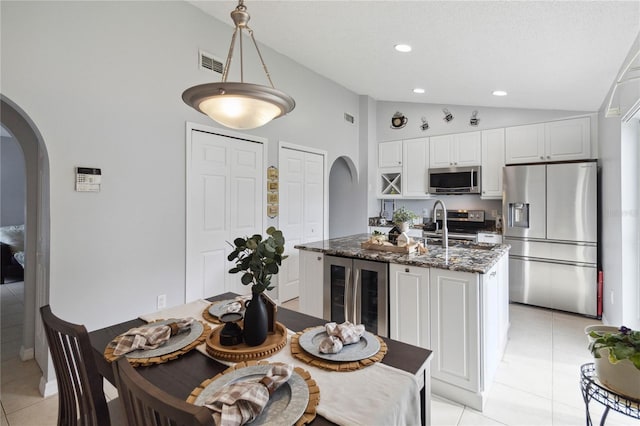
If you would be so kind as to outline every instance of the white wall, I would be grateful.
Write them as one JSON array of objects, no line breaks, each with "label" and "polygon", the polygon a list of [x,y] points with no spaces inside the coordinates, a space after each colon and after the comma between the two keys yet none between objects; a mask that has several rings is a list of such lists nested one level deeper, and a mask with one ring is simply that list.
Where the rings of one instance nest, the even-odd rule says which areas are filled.
[{"label": "white wall", "polygon": [[[157,2],[1,2],[1,69],[3,94],[20,106],[39,128],[48,150],[50,171],[50,303],[57,314],[72,322],[80,322],[93,329],[155,310],[157,294],[166,294],[170,306],[184,301],[185,247],[185,121],[191,121],[211,125],[212,121],[183,104],[180,93],[191,85],[220,79],[197,68],[197,55],[200,48],[224,59],[232,29],[184,2]],[[277,164],[277,142],[281,140],[329,151],[329,164],[343,154],[359,164],[358,127],[344,122],[343,112],[358,116],[358,96],[265,47],[262,52],[277,87],[292,95],[298,104],[293,113],[251,133],[269,139],[268,164]],[[101,193],[77,193],[73,187],[75,166],[102,167],[103,181]]]},{"label": "white wall", "polygon": [[[604,284],[603,323],[614,325],[623,325],[635,329],[640,329],[640,302],[639,285],[640,279],[638,268],[640,257],[638,246],[638,225],[639,217],[638,190],[640,162],[638,152],[640,141],[640,128],[636,119],[623,124],[620,117],[606,117],[605,113],[610,98],[608,93],[599,112],[598,124],[600,145],[599,155],[602,172],[602,208],[601,212],[602,228],[602,256],[604,276]],[[640,98],[640,81],[618,87],[612,106],[619,106],[623,117]],[[635,41],[621,69],[640,48],[640,35]]]},{"label": "white wall", "polygon": [[0,226],[25,224],[25,202],[26,180],[24,156],[22,150],[16,140],[11,137],[2,137],[0,148],[0,198]]}]

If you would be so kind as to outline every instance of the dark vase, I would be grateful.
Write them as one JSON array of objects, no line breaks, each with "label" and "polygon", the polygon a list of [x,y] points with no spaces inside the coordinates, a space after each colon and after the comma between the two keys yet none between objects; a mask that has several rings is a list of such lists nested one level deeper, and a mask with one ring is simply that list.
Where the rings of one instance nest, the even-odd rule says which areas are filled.
[{"label": "dark vase", "polygon": [[268,316],[265,302],[261,296],[261,293],[255,293],[254,291],[252,300],[245,302],[244,327],[243,335],[245,343],[249,346],[257,346],[263,343],[267,339],[268,323]]}]

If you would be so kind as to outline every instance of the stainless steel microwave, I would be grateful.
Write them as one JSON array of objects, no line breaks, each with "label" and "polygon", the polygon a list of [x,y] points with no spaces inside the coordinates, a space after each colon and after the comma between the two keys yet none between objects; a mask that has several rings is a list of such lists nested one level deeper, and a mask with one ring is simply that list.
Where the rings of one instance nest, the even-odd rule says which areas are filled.
[{"label": "stainless steel microwave", "polygon": [[481,178],[481,170],[480,166],[470,166],[468,167],[434,168],[428,169],[428,192],[432,194],[479,194],[481,190],[480,186]]}]

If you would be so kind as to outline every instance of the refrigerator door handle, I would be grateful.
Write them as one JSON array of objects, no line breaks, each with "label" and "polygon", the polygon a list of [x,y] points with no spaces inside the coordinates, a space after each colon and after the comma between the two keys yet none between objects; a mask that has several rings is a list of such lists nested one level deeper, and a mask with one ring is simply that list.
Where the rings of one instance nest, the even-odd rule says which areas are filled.
[{"label": "refrigerator door handle", "polygon": [[598,266],[594,263],[574,262],[551,259],[545,258],[541,258],[522,256],[514,255],[510,255],[510,258],[526,261],[545,263],[564,265],[570,266],[585,267],[590,267],[595,268]]},{"label": "refrigerator door handle", "polygon": [[360,321],[356,320],[361,316],[358,307],[358,303],[359,299],[358,294],[358,284],[360,277],[360,270],[358,267],[355,272],[355,278],[353,284],[353,304],[352,309],[353,307],[352,314],[353,314],[351,322],[355,325]]},{"label": "refrigerator door handle", "polygon": [[345,321],[347,321],[349,317],[349,306],[348,302],[350,294],[351,281],[352,269],[348,267],[346,268],[345,279],[344,302],[343,300],[344,308],[344,315]]}]

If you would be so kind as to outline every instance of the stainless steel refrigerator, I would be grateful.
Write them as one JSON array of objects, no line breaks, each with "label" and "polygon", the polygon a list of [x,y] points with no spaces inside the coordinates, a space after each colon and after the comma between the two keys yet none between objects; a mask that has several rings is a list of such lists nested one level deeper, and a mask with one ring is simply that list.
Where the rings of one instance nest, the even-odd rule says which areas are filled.
[{"label": "stainless steel refrigerator", "polygon": [[504,171],[504,190],[503,205],[505,242],[511,245],[509,265],[510,297],[512,301],[577,313],[595,317],[600,315],[598,289],[598,195],[597,162],[584,162],[505,166]]}]

